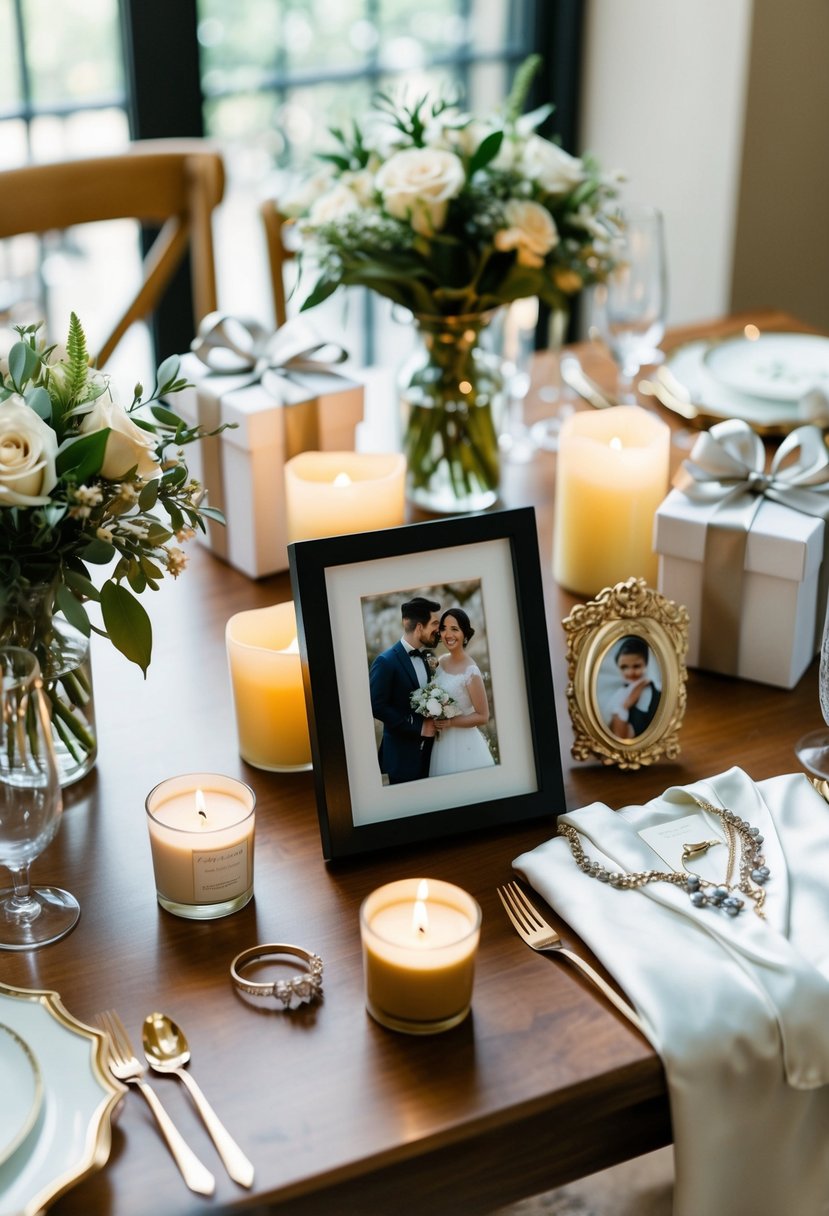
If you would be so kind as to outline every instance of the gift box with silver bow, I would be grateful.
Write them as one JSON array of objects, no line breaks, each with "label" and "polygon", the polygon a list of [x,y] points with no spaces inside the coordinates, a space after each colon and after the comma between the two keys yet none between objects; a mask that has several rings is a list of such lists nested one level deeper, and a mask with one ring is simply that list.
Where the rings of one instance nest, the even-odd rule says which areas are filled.
[{"label": "gift box with silver bow", "polygon": [[766,472],[764,444],[745,422],[728,419],[700,435],[656,516],[655,546],[659,554],[659,590],[667,597],[685,605],[690,615],[688,665],[790,689],[796,684],[819,648],[826,606],[829,555],[825,556],[829,510],[829,452],[818,427],[801,426],[783,440]]},{"label": "gift box with silver bow", "polygon": [[223,510],[227,527],[210,524],[205,542],[213,552],[250,577],[262,577],[288,569],[283,468],[286,461],[303,450],[354,450],[355,429],[363,414],[363,386],[349,373],[342,373],[340,366],[348,357],[342,347],[324,342],[301,320],[292,320],[272,335],[256,322],[214,313],[204,318],[191,352],[183,357],[181,372],[195,386],[176,395],[175,409],[190,424],[200,423],[211,430],[222,423],[236,424],[219,436],[196,445],[201,464],[190,464],[193,473],[207,489],[209,504]]}]

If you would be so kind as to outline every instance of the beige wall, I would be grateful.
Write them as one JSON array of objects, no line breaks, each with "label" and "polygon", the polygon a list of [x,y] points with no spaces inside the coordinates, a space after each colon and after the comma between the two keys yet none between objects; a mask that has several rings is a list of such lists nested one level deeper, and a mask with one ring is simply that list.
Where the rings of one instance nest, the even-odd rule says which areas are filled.
[{"label": "beige wall", "polygon": [[671,324],[704,319],[725,313],[730,307],[731,279],[753,0],[587,0],[587,18],[580,151],[593,150],[606,167],[616,166],[627,171],[626,198],[655,202],[665,212],[669,263]]},{"label": "beige wall", "polygon": [[752,48],[732,283],[732,301],[735,308],[770,306],[783,308],[818,327],[829,329],[829,69],[829,2],[825,0],[799,0],[795,5],[773,0],[754,0]]}]

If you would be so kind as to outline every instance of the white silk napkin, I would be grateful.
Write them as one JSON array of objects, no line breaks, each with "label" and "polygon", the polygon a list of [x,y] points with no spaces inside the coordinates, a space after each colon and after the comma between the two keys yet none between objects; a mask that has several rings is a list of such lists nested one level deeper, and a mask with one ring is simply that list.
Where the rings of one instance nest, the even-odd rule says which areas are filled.
[{"label": "white silk napkin", "polygon": [[[576,865],[566,838],[556,837],[516,859],[513,865],[589,945],[633,1002],[665,1067],[673,1122],[676,1175],[673,1216],[826,1216],[829,1211],[829,807],[803,774],[781,776],[756,784],[740,768],[734,768],[714,778],[670,790],[647,804],[614,811],[599,802],[560,817],[580,831],[585,852],[611,870],[636,871],[667,868],[638,834],[640,830],[698,811],[688,790],[741,816],[764,835],[763,851],[770,873],[763,922],[755,915],[749,901],[734,919],[715,907],[694,908],[683,889],[657,882],[636,890],[617,890],[584,874]],[[713,834],[723,831],[720,817],[707,814]]]}]

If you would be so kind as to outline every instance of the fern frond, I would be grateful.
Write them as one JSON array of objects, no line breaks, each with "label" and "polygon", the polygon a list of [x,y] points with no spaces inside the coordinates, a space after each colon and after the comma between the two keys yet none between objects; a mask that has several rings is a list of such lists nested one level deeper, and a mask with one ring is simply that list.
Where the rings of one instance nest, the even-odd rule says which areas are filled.
[{"label": "fern frond", "polygon": [[78,316],[73,311],[70,315],[70,323],[67,341],[67,353],[65,383],[65,390],[68,405],[74,405],[83,399],[88,380],[89,358],[85,334]]}]

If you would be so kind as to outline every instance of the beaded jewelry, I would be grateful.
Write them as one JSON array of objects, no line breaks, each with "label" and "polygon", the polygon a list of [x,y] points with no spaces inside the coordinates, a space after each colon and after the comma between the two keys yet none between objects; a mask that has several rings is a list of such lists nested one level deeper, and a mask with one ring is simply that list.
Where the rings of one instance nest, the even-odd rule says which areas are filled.
[{"label": "beaded jewelry", "polygon": [[[576,863],[585,874],[620,890],[638,889],[652,882],[663,881],[682,887],[687,893],[692,904],[698,908],[710,906],[722,909],[728,916],[736,917],[742,910],[745,902],[736,892],[740,892],[752,901],[756,916],[765,919],[763,908],[766,896],[765,886],[771,875],[760,850],[764,839],[758,829],[728,809],[717,807],[703,798],[691,795],[702,809],[717,816],[722,821],[729,853],[724,883],[716,883],[687,870],[686,862],[703,855],[712,847],[723,842],[716,839],[683,844],[682,863],[687,872],[649,870],[632,873],[608,870],[598,862],[590,860],[582,847],[578,831],[570,825],[559,823],[558,832],[567,839]],[[739,880],[734,884],[732,876],[739,848]]]}]

